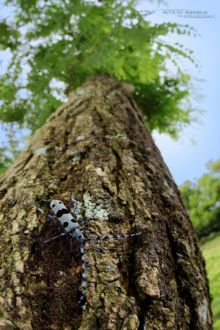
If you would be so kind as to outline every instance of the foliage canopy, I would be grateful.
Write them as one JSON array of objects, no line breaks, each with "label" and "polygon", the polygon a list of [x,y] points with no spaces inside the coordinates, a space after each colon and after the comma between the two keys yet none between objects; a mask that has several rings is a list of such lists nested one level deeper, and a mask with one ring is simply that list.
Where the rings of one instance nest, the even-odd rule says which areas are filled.
[{"label": "foliage canopy", "polygon": [[[190,122],[192,110],[189,99],[189,76],[182,71],[177,60],[180,56],[194,62],[191,50],[184,49],[178,42],[173,45],[166,43],[163,38],[170,33],[175,33],[181,35],[195,33],[193,27],[178,25],[174,23],[150,24],[136,8],[136,0],[121,1],[113,0],[106,1],[66,0],[34,0],[30,1],[22,0],[5,0],[4,6],[13,6],[14,12],[6,19],[0,20],[0,51],[10,51],[9,62],[6,72],[0,74],[0,121],[7,123],[16,123],[33,131],[42,125],[46,119],[65,99],[70,91],[75,89],[89,76],[99,72],[105,72],[111,74],[120,80],[133,84],[135,88],[134,96],[141,107],[147,119],[146,123],[149,128],[168,133],[176,137],[181,126]],[[171,73],[171,68],[175,68],[175,74]]]},{"label": "foliage canopy", "polygon": [[208,166],[209,172],[202,175],[200,179],[196,182],[186,181],[180,188],[187,207],[190,213],[190,217],[197,232],[200,237],[206,236],[212,232],[216,231],[220,231],[220,158],[214,162],[209,161]]}]

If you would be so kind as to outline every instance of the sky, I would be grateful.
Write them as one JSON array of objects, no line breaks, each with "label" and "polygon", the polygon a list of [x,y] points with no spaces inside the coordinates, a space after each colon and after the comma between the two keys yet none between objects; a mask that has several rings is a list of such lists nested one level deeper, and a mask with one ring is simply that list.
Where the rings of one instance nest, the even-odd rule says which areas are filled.
[{"label": "sky", "polygon": [[[219,15],[220,3],[216,0],[204,1],[206,0],[167,0],[166,4],[162,3],[160,5],[155,1],[150,2],[145,0],[140,0],[139,5],[140,10],[150,10],[154,12],[146,17],[153,23],[172,22],[192,25],[198,32],[198,36],[183,37],[171,35],[165,39],[172,43],[176,41],[180,42],[185,46],[193,50],[195,55],[196,59],[200,64],[198,69],[192,66],[189,62],[182,60],[181,64],[184,70],[196,78],[194,82],[197,91],[203,95],[203,99],[196,100],[195,107],[206,111],[200,118],[203,124],[194,124],[183,130],[178,141],[173,140],[164,134],[153,133],[157,145],[177,184],[181,184],[186,180],[193,180],[200,177],[206,170],[206,163],[210,160],[215,160],[220,157],[219,149],[220,133],[220,112],[218,108],[219,102],[218,94],[219,90],[219,81],[220,71],[219,67],[220,51],[220,40],[219,36],[220,30],[220,24]],[[167,10],[169,9],[206,11],[208,16],[214,16],[199,18],[194,16],[190,18],[184,17],[180,17],[175,13]],[[0,17],[9,15],[2,7],[3,0],[0,0]],[[0,137],[1,145],[4,140],[3,134],[0,130]],[[200,84],[197,79],[203,80]],[[1,56],[0,60],[5,60]],[[6,53],[5,59],[8,57]],[[196,141],[193,144],[192,140]]]},{"label": "sky", "polygon": [[[196,37],[191,37],[170,36],[170,42],[177,41],[182,43],[187,47],[193,50],[196,58],[200,64],[199,69],[195,69],[186,61],[182,61],[183,68],[193,76],[204,81],[201,83],[195,83],[196,88],[204,97],[197,102],[197,108],[206,111],[200,118],[203,124],[193,124],[189,128],[184,129],[179,140],[175,141],[164,134],[154,134],[154,138],[159,149],[177,184],[181,184],[186,180],[193,180],[200,177],[206,170],[206,165],[209,160],[217,160],[220,156],[219,144],[220,138],[220,131],[219,86],[220,68],[219,64],[220,56],[220,21],[219,16],[220,2],[216,0],[205,1],[197,0],[167,0],[166,5],[162,4],[159,6],[154,2],[150,3],[141,1],[140,8],[144,10],[155,10],[155,12],[147,17],[153,23],[170,22],[174,22],[182,24],[188,24],[194,27],[200,35]],[[193,18],[179,17],[173,13],[165,13],[162,9],[180,9],[202,11],[207,11],[207,14],[215,18]],[[192,140],[196,141],[193,144]]]}]

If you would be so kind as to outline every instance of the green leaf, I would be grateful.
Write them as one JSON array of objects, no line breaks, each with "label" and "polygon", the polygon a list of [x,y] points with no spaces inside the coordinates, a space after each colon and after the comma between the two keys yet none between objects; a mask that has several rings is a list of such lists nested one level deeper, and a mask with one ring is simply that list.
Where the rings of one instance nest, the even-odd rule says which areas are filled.
[{"label": "green leaf", "polygon": [[[172,23],[152,24],[145,19],[135,7],[136,0],[121,1],[113,0],[98,3],[80,0],[46,1],[7,0],[5,3],[16,7],[16,14],[6,20],[0,22],[0,42],[2,50],[9,48],[12,56],[7,70],[7,74],[0,76],[0,92],[1,96],[0,119],[6,123],[17,123],[26,125],[32,132],[43,124],[47,118],[63,100],[65,91],[69,92],[83,83],[86,78],[98,72],[106,72],[135,86],[135,97],[147,119],[146,124],[151,130],[156,129],[161,132],[165,132],[176,138],[184,125],[189,124],[192,119],[192,109],[189,99],[189,89],[190,77],[183,72],[176,58],[183,58],[195,64],[192,52],[179,43],[171,44],[161,37],[174,33],[180,35],[197,32],[189,26]],[[50,83],[54,79],[64,84],[55,95]],[[176,72],[171,74],[168,62],[172,65]],[[21,96],[21,90],[25,91]]]}]

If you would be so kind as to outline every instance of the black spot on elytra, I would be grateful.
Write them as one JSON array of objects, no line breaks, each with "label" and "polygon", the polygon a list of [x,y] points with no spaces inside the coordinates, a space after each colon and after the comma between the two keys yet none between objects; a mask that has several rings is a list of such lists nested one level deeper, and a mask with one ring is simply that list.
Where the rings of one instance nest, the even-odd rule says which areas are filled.
[{"label": "black spot on elytra", "polygon": [[64,222],[63,225],[64,229],[65,228],[68,226],[68,222]]},{"label": "black spot on elytra", "polygon": [[84,293],[80,292],[78,295],[79,299],[78,297],[78,301],[79,305],[83,306],[85,304],[86,300],[86,295]]},{"label": "black spot on elytra", "polygon": [[63,209],[57,211],[56,216],[59,218],[63,216],[65,214],[69,214],[69,211],[68,210],[63,208]]}]

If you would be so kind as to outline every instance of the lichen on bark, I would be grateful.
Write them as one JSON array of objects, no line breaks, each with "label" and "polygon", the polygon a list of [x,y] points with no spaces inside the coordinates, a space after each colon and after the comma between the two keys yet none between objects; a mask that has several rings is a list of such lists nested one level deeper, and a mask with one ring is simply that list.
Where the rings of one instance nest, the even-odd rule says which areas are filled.
[{"label": "lichen on bark", "polygon": [[[139,329],[212,329],[212,322],[209,293],[204,262],[198,246],[198,242],[177,188],[160,154],[144,124],[140,112],[124,85],[104,73],[91,78],[80,88],[74,92],[68,102],[58,109],[34,135],[30,144],[17,159],[14,164],[0,179],[0,217],[1,247],[0,296],[0,329],[128,329],[132,330]],[[71,208],[69,200],[72,193],[77,197],[80,206],[77,211],[77,217],[86,221],[86,235],[108,235],[114,232],[127,233],[142,231],[142,235],[133,239],[107,241],[99,244],[91,243],[86,245],[86,259],[90,265],[87,270],[88,285],[87,296],[87,307],[83,312],[77,304],[77,297],[81,283],[79,251],[74,247],[74,261],[71,252],[71,242],[67,238],[46,245],[41,242],[60,232],[61,228],[37,213],[34,204],[48,212],[51,198],[61,199]]]}]

